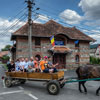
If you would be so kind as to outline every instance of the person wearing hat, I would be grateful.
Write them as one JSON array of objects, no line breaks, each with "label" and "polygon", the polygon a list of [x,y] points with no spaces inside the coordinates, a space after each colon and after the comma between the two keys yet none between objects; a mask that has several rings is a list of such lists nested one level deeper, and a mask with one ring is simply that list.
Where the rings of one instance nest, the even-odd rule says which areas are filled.
[{"label": "person wearing hat", "polygon": [[44,56],[44,60],[40,61],[40,67],[42,72],[47,72],[48,74],[49,70],[47,70],[46,65],[47,63],[48,65],[48,57],[46,56]]}]

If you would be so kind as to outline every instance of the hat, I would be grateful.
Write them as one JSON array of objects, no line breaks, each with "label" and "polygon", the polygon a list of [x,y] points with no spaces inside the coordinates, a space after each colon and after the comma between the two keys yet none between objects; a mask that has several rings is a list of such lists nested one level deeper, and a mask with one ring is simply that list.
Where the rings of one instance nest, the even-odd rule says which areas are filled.
[{"label": "hat", "polygon": [[43,57],[47,59],[49,57],[45,56]]}]

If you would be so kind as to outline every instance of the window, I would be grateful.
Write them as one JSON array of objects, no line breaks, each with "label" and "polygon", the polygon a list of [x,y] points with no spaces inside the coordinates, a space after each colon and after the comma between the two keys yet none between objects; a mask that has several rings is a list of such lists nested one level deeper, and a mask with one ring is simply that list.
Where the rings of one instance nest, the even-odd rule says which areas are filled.
[{"label": "window", "polygon": [[64,41],[55,41],[55,45],[64,45]]},{"label": "window", "polygon": [[74,47],[79,47],[79,43],[78,43],[74,45],[76,46]]},{"label": "window", "polygon": [[76,55],[75,58],[76,63],[79,63],[79,55]]},{"label": "window", "polygon": [[35,44],[36,46],[40,46],[41,45],[41,41],[40,38],[35,38]]},{"label": "window", "polygon": [[79,47],[79,40],[77,40],[73,43],[75,43],[75,47]]},{"label": "window", "polygon": [[38,54],[34,57],[37,57],[39,61],[41,60],[41,56]]},{"label": "window", "polygon": [[63,37],[59,36],[57,37],[55,37],[55,45],[65,45],[65,39]]}]

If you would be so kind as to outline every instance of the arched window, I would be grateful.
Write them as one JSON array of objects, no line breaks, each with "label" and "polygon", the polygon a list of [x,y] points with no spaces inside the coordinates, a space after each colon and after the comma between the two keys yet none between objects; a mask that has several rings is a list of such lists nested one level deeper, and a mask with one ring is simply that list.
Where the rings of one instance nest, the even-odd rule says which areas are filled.
[{"label": "arched window", "polygon": [[39,60],[40,62],[41,57],[38,53],[35,57],[37,57]]},{"label": "arched window", "polygon": [[61,35],[57,35],[56,37],[55,35],[55,45],[65,45],[66,41],[65,43],[65,37]]},{"label": "arched window", "polygon": [[76,63],[79,63],[80,59],[79,60],[79,55],[76,55],[75,58]]}]

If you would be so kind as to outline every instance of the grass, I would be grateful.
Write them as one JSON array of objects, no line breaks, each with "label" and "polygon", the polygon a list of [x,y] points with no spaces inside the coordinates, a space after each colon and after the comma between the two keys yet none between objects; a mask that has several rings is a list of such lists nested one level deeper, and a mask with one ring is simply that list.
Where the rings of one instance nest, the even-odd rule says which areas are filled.
[{"label": "grass", "polygon": [[0,64],[2,64],[5,69],[8,70],[7,65],[8,64],[4,64],[0,62]]},{"label": "grass", "polygon": [[3,64],[4,68],[7,70],[8,70],[7,65],[8,64]]}]

